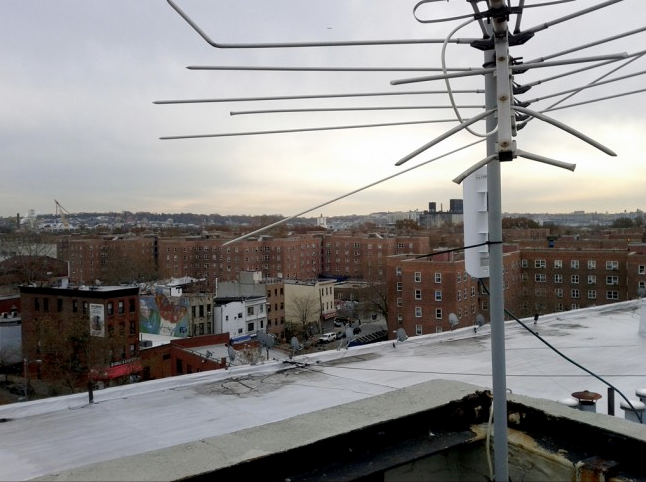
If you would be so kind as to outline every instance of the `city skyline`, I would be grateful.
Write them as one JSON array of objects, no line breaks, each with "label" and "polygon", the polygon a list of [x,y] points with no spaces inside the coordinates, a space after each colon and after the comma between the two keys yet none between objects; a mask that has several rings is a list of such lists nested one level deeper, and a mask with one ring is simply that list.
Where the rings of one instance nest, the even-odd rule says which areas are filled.
[{"label": "city skyline", "polygon": [[[54,212],[55,198],[71,212],[136,212],[261,215],[271,211],[288,217],[343,196],[343,198],[305,215],[314,217],[425,209],[429,201],[463,198],[462,188],[451,180],[484,156],[484,143],[456,151],[478,139],[463,131],[398,168],[394,165],[399,159],[458,124],[451,109],[426,109],[244,114],[250,110],[396,106],[449,106],[449,95],[401,96],[298,101],[222,102],[158,105],[153,102],[181,99],[227,99],[244,97],[445,90],[445,82],[427,82],[393,87],[392,80],[431,75],[438,72],[306,72],[191,69],[187,66],[440,67],[440,45],[295,49],[213,49],[166,2],[146,0],[134,3],[125,0],[45,3],[37,0],[9,0],[2,20],[3,91],[3,188],[0,192],[0,217]],[[502,209],[510,213],[630,212],[640,208],[646,146],[643,112],[646,101],[642,93],[545,113],[617,152],[612,158],[544,121],[531,121],[516,137],[519,149],[578,165],[574,173],[519,158],[502,166]],[[397,38],[445,38],[456,24],[418,24],[411,13],[414,3],[393,7],[384,1],[369,2],[370,18],[357,6],[335,2],[306,7],[296,2],[276,4],[219,5],[207,1],[176,1],[212,38],[224,42],[254,42]],[[528,61],[641,27],[646,5],[638,0],[626,0],[599,11],[551,27],[511,52]],[[534,69],[514,79],[535,86],[519,99],[532,102],[531,109],[543,111],[557,100],[546,96],[587,84],[623,64],[619,61],[601,70],[593,70],[541,84],[547,78],[582,67]],[[166,136],[203,135],[400,122],[423,122],[440,119],[448,122],[290,133],[162,140]],[[584,91],[564,103],[569,104],[640,89],[643,84],[635,77]],[[578,10],[576,2],[527,10],[522,18],[525,29]],[[483,55],[471,47],[448,44],[446,56],[448,68],[479,68]],[[574,58],[621,52],[635,53],[643,33],[566,56]],[[438,17],[469,14],[467,2],[439,2],[418,15]],[[452,89],[484,89],[482,78],[452,80]],[[485,101],[482,94],[456,94],[456,103],[477,106]],[[638,73],[642,58],[607,78]],[[478,37],[478,27],[469,24],[454,37]],[[400,175],[419,163],[442,157],[436,161]],[[622,22],[606,23],[609,14]],[[462,116],[478,111],[464,107]]]}]

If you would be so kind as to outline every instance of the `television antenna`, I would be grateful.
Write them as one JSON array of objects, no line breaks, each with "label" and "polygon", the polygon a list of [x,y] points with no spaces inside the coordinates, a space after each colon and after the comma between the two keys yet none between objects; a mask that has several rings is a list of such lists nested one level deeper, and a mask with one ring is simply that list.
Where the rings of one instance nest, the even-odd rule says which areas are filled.
[{"label": "television antenna", "polygon": [[[646,89],[640,89],[558,106],[570,97],[603,85],[601,78],[557,94],[561,99],[545,109],[529,108],[531,103],[517,99],[538,83],[517,84],[516,77],[543,69],[584,65],[573,70],[540,80],[545,84],[572,75],[624,61],[613,73],[644,56],[644,52],[612,52],[601,55],[572,57],[568,55],[594,47],[606,47],[616,40],[643,32],[645,28],[638,28],[546,56],[542,54],[534,60],[522,61],[523,57],[510,55],[511,49],[523,46],[538,34],[551,27],[591,15],[626,0],[598,0],[591,6],[560,16],[554,15],[547,21],[530,28],[520,28],[526,11],[550,10],[571,0],[546,0],[542,2],[495,0],[466,0],[473,12],[457,15],[448,15],[448,7],[435,5],[440,0],[421,0],[414,6],[413,16],[421,25],[466,20],[443,38],[280,42],[227,42],[213,39],[172,0],[166,1],[211,47],[221,50],[288,50],[348,47],[396,47],[442,45],[442,69],[437,75],[390,80],[392,86],[425,82],[444,81],[455,117],[449,120],[458,124],[401,158],[395,164],[400,166],[451,137],[468,132],[486,142],[486,157],[453,178],[454,182],[463,186],[465,210],[465,246],[475,245],[482,249],[465,249],[465,263],[468,273],[478,278],[489,278],[495,444],[495,480],[508,480],[507,455],[507,428],[502,251],[501,165],[522,158],[573,171],[577,165],[520,149],[516,143],[517,134],[529,121],[538,120],[563,131],[610,156],[616,155],[611,149],[551,116],[547,112],[639,93]],[[163,140],[206,138],[290,133],[321,130],[359,129],[419,123],[446,122],[441,120],[415,122],[352,124],[321,127],[221,133],[166,136]],[[451,83],[475,77],[484,77],[485,111],[463,118],[464,109],[470,108],[456,102],[454,96],[460,91]],[[254,70],[363,72],[432,71],[438,69],[392,68],[339,68],[231,66],[191,66],[190,70]],[[484,53],[483,68],[447,68],[445,51],[448,44],[466,44]],[[280,100],[281,96],[268,97],[254,97],[158,101],[157,104],[176,104]],[[353,192],[225,243],[230,244],[394,177],[389,176]],[[472,37],[455,37],[457,31],[476,25],[481,32]],[[358,97],[362,95],[383,96],[378,91],[327,97]],[[280,111],[263,109],[243,113],[256,115]],[[307,100],[316,97],[292,95],[289,100]],[[431,91],[408,91],[409,95],[440,93]],[[295,353],[301,345],[292,337],[292,348]],[[482,120],[485,129],[476,130]],[[618,82],[617,77],[607,82]],[[413,167],[419,167],[438,158]]]}]

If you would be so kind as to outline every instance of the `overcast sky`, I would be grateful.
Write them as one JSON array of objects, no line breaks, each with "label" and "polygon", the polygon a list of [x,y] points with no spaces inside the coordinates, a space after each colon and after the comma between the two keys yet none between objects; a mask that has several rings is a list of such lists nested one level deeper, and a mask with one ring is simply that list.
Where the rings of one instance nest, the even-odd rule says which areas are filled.
[{"label": "overcast sky", "polygon": [[[463,130],[397,168],[396,161],[458,124],[453,109],[425,109],[232,114],[239,111],[344,107],[450,106],[447,93],[285,101],[239,101],[157,105],[154,101],[385,92],[446,91],[444,80],[391,86],[393,80],[435,75],[440,72],[358,72],[191,70],[188,66],[366,67],[437,68],[442,66],[441,44],[301,48],[221,49],[210,46],[165,0],[3,0],[0,21],[1,173],[0,216],[55,213],[55,199],[70,212],[143,211],[163,213],[271,214],[294,215],[482,139]],[[516,137],[518,149],[577,165],[573,172],[520,158],[502,165],[502,206],[506,212],[620,212],[646,208],[646,142],[646,92],[545,113],[615,151],[615,158],[545,122],[533,119]],[[476,38],[482,35],[475,22],[458,29],[465,19],[441,23],[418,23],[412,12],[417,0],[309,0],[176,0],[178,5],[217,43],[245,43],[447,38]],[[463,197],[462,187],[451,180],[487,155],[482,142],[313,211],[309,216],[363,214],[377,211],[426,210],[430,201],[447,210],[450,199]],[[513,47],[510,55],[525,62],[542,58],[552,60],[639,51],[646,47],[645,32],[551,59],[553,54],[646,26],[646,1],[626,0],[604,9],[537,32],[525,45]],[[584,64],[530,70],[514,77],[518,84],[535,86],[517,99],[532,102],[528,108],[542,112],[560,99],[552,94],[588,84],[627,62],[622,62],[548,81],[559,73],[583,68]],[[451,80],[451,89],[475,92],[454,94],[463,120],[482,112],[484,79],[479,75]],[[527,29],[603,2],[579,0],[567,3],[525,10],[520,27]],[[645,88],[644,76],[635,76],[576,94],[563,105]],[[162,137],[425,121],[448,121],[377,127],[166,140]],[[447,68],[481,68],[484,55],[467,44],[449,43],[445,51]],[[420,21],[472,13],[468,1],[430,2],[416,11]],[[646,60],[640,58],[607,77],[614,78],[646,70]],[[471,129],[476,134],[484,132],[483,122]]]}]

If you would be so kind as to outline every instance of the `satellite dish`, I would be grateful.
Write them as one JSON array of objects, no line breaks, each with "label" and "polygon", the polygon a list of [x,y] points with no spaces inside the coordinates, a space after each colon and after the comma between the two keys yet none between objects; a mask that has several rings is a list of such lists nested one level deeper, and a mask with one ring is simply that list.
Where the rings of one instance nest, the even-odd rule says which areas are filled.
[{"label": "satellite dish", "polygon": [[449,316],[449,320],[451,327],[452,328],[458,324],[459,322],[459,320],[456,314],[454,313],[450,313]]},{"label": "satellite dish", "polygon": [[236,351],[231,345],[227,345],[228,355],[231,363],[232,362],[235,360],[236,355]]},{"label": "satellite dish", "polygon": [[474,329],[474,332],[477,332],[477,329],[483,326],[486,322],[485,318],[484,317],[481,313],[478,313],[476,317]]},{"label": "satellite dish", "polygon": [[400,342],[406,341],[408,337],[404,329],[405,328],[400,327],[397,331],[397,341]]},{"label": "satellite dish", "polygon": [[266,348],[267,349],[273,348],[275,344],[275,339],[273,336],[262,331],[257,331],[256,335],[259,342],[261,346]]}]

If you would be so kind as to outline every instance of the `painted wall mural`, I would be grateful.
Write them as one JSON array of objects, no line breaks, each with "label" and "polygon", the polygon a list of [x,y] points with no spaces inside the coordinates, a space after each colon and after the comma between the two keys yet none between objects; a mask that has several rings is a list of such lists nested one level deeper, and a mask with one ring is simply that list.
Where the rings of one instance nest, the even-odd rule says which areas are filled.
[{"label": "painted wall mural", "polygon": [[140,296],[140,332],[145,333],[155,334],[178,337],[187,337],[189,324],[189,308],[188,299],[181,297],[170,297],[166,295],[162,289],[158,289],[154,294]]}]

